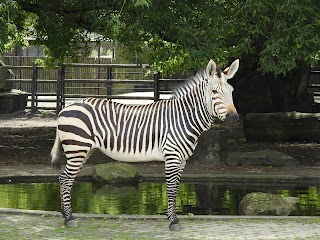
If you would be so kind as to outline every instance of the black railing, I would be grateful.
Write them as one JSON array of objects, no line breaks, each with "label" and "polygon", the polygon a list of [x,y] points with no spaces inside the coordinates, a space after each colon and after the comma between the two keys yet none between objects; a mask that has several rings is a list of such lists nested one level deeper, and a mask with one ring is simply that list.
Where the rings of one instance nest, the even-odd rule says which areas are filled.
[{"label": "black railing", "polygon": [[[39,109],[56,110],[57,113],[66,106],[66,102],[85,97],[95,97],[112,99],[141,100],[149,100],[156,101],[161,100],[161,94],[170,94],[173,87],[169,87],[179,82],[184,81],[184,79],[162,79],[159,73],[153,74],[148,73],[148,65],[122,64],[60,64],[55,69],[47,70],[40,66],[35,65],[31,66],[2,66],[3,68],[10,69],[14,72],[18,72],[25,71],[25,75],[29,77],[24,79],[7,79],[14,83],[14,88],[27,92],[29,96],[28,100],[30,103],[31,112],[34,113]],[[56,76],[56,79],[41,79],[41,71],[56,71],[56,74],[50,74]],[[142,94],[134,95],[127,94],[135,92],[149,92],[153,94],[145,95]],[[40,106],[44,103],[52,103]],[[161,87],[160,81],[163,83]],[[51,105],[55,102],[55,106]]]},{"label": "black railing", "polygon": [[[146,100],[157,101],[162,99],[161,96],[167,95],[171,94],[171,90],[179,83],[186,79],[163,79],[159,73],[153,74],[148,73],[148,65],[122,64],[61,64],[55,68],[48,70],[36,65],[30,66],[15,66],[1,65],[2,68],[9,69],[16,73],[15,78],[7,80],[13,82],[14,88],[19,89],[28,93],[29,108],[33,114],[39,109],[54,110],[58,113],[65,106],[68,101],[71,102],[76,99],[90,96],[95,97],[122,100]],[[320,70],[312,70],[308,88],[313,94],[316,99],[320,99]],[[153,93],[148,95],[141,94],[131,95],[127,93],[146,92]],[[43,79],[47,76],[52,76],[56,79]],[[22,71],[24,78],[16,78],[20,76]],[[46,73],[51,70],[50,74]]]}]

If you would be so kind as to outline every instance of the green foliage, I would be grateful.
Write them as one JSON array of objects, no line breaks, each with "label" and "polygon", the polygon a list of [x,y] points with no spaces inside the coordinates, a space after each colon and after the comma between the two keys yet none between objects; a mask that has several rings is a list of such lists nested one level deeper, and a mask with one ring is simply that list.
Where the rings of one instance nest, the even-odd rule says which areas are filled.
[{"label": "green foliage", "polygon": [[12,48],[17,45],[26,45],[27,43],[24,38],[28,34],[31,21],[28,21],[27,19],[29,15],[25,12],[20,14],[18,10],[18,2],[11,0],[4,0],[0,5],[0,53],[8,50]]},{"label": "green foliage", "polygon": [[236,58],[240,58],[248,64],[255,66],[262,72],[271,72],[276,75],[285,74],[295,68],[302,62],[308,67],[319,63],[320,35],[320,2],[316,0],[287,0],[283,1],[273,0],[196,0],[171,1],[145,0],[134,0],[130,1],[116,0],[110,1],[94,0],[89,2],[84,0],[16,0],[7,0],[0,4],[0,53],[13,46],[25,44],[23,37],[30,36],[36,37],[36,43],[45,45],[47,49],[48,62],[63,61],[67,58],[73,58],[78,60],[88,52],[86,46],[94,32],[106,38],[114,39],[123,44],[126,56],[138,63],[146,62],[151,64],[154,70],[169,73],[199,68],[204,66],[210,58],[214,58],[221,66]]},{"label": "green foliage", "polygon": [[319,33],[320,26],[319,1],[306,0],[298,1],[293,0],[281,1],[257,1],[251,0],[244,3],[236,14],[237,18],[245,19],[245,21],[241,21],[239,26],[242,32],[246,34],[240,38],[247,38],[252,48],[249,50],[259,59],[260,70],[263,72],[273,72],[276,74],[283,74],[297,67],[297,62],[304,62],[307,66],[314,65],[319,61],[320,39]]}]

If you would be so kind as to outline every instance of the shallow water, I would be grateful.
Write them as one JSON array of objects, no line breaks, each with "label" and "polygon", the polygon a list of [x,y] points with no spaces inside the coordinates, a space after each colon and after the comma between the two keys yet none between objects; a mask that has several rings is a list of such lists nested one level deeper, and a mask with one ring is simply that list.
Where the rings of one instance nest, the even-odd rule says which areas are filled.
[{"label": "shallow water", "polygon": [[[177,210],[179,214],[220,215],[237,215],[239,203],[246,193],[260,191],[273,193],[285,197],[290,196],[300,198],[300,204],[299,211],[294,215],[309,216],[320,216],[320,186],[296,187],[277,187],[273,186],[261,187],[226,185],[182,183],[180,189],[177,199]],[[98,189],[90,182],[76,182],[73,187],[72,196],[73,212],[90,213],[123,214],[144,214],[148,215],[159,214],[163,215],[166,214],[167,202],[166,188],[164,183],[147,183],[143,182],[133,185],[105,185]],[[0,208],[10,208],[39,210],[60,211],[59,183],[20,183],[18,184],[0,184]]]}]

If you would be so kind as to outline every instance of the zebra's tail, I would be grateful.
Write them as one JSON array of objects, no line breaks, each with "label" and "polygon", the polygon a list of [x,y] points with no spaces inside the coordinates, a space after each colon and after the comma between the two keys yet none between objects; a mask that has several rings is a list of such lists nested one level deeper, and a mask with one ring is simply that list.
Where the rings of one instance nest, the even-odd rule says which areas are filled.
[{"label": "zebra's tail", "polygon": [[53,167],[59,169],[60,169],[61,150],[61,143],[60,139],[58,135],[58,130],[57,128],[56,135],[56,136],[54,144],[51,151],[51,158],[52,158],[51,162]]}]

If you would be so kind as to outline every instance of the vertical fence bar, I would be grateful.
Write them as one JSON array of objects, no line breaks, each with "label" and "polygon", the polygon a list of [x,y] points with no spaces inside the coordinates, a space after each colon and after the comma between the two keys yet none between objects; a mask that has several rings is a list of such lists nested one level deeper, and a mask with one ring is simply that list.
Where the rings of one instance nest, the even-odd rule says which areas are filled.
[{"label": "vertical fence bar", "polygon": [[61,97],[60,101],[61,105],[60,104],[61,108],[60,110],[65,107],[65,82],[66,68],[65,64],[61,64],[61,82],[60,80],[61,89],[60,94],[61,92]]},{"label": "vertical fence bar", "polygon": [[[97,63],[97,66],[95,70],[96,71],[95,76],[96,80],[101,80],[100,79],[100,76],[101,68],[99,67],[100,63],[100,44],[98,44],[98,57],[95,62],[96,65]],[[100,95],[100,85],[99,81],[96,84],[96,94],[99,95]]]},{"label": "vertical fence bar", "polygon": [[32,75],[31,92],[31,114],[35,114],[37,110],[36,94],[37,90],[37,66],[34,62],[32,70]]},{"label": "vertical fence bar", "polygon": [[107,96],[108,98],[112,98],[112,68],[111,66],[107,66]]},{"label": "vertical fence bar", "polygon": [[154,73],[154,102],[159,101],[160,97],[160,73],[156,73],[155,75]]},{"label": "vertical fence bar", "polygon": [[62,108],[62,85],[63,71],[63,66],[60,62],[58,65],[58,70],[57,85],[57,89],[56,94],[57,98],[56,99],[56,114],[58,115]]}]

